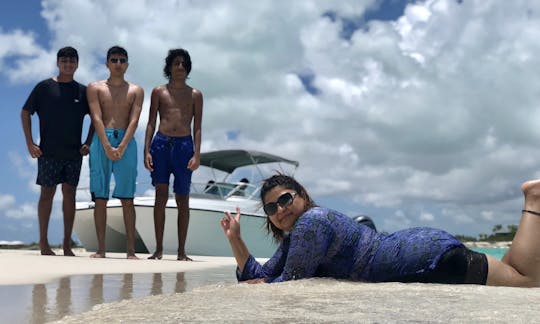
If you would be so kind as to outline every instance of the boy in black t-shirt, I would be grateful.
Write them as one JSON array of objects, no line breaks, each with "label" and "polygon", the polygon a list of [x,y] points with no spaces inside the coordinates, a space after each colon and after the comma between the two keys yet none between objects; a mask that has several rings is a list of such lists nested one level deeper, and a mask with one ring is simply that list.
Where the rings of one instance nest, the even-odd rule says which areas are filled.
[{"label": "boy in black t-shirt", "polygon": [[[74,256],[71,247],[71,237],[75,213],[75,194],[79,179],[82,161],[82,156],[88,154],[90,143],[94,130],[91,124],[85,144],[80,144],[84,118],[89,112],[86,94],[86,86],[80,84],[72,79],[78,66],[78,54],[75,48],[65,47],[58,51],[57,56],[58,76],[41,81],[34,88],[23,107],[21,113],[22,125],[28,150],[31,156],[38,159],[38,173],[36,183],[42,187],[38,205],[38,215],[40,231],[40,247],[42,255],[56,255],[49,246],[48,237],[48,228],[54,195],[58,184],[62,183],[64,229],[63,250],[65,256]],[[31,122],[31,117],[36,112],[39,118],[40,140],[39,146],[33,142]]]}]

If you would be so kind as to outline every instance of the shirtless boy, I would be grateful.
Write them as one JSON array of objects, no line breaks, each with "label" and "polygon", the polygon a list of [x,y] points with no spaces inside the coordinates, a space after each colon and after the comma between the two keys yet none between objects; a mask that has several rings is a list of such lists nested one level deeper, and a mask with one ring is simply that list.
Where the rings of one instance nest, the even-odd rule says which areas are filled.
[{"label": "shirtless boy", "polygon": [[[155,194],[154,219],[156,242],[156,249],[154,253],[149,259],[161,259],[163,252],[163,237],[165,222],[165,209],[168,198],[170,173],[174,174],[174,183],[173,187],[178,211],[177,229],[178,233],[178,249],[177,260],[192,261],[185,253],[185,245],[189,221],[189,195],[192,172],[199,167],[200,161],[201,127],[203,103],[202,93],[186,84],[186,80],[191,70],[191,61],[189,53],[183,49],[171,49],[165,59],[164,76],[169,79],[168,84],[159,86],[153,89],[145,139],[144,160],[145,166],[151,173],[152,182],[155,187]],[[159,131],[154,135],[158,113],[160,118]],[[193,130],[191,127],[193,121]]]},{"label": "shirtless boy", "polygon": [[[94,132],[91,124],[85,144],[80,144],[84,118],[89,113],[86,95],[86,86],[80,84],[74,80],[74,74],[77,69],[79,60],[77,50],[72,47],[64,47],[58,51],[57,58],[58,76],[44,80],[37,84],[28,98],[21,112],[22,125],[28,150],[32,158],[38,158],[38,174],[36,183],[41,186],[41,191],[38,206],[38,216],[40,231],[40,249],[42,255],[56,255],[49,246],[48,237],[48,228],[54,196],[58,185],[62,183],[64,229],[63,252],[65,256],[74,256],[71,247],[71,237],[75,214],[75,200],[76,190],[79,180],[83,156],[88,154],[90,141]],[[34,144],[31,123],[31,117],[34,113],[38,113],[40,128],[40,145]]]},{"label": "shirtless boy", "polygon": [[109,79],[94,82],[88,85],[87,94],[92,119],[95,129],[95,134],[90,149],[90,191],[95,202],[94,217],[99,249],[90,257],[97,258],[104,258],[106,254],[105,237],[107,212],[106,207],[109,195],[111,173],[115,178],[115,186],[112,196],[121,200],[127,239],[127,259],[138,259],[135,254],[135,221],[136,217],[133,202],[136,184],[137,168],[137,148],[134,136],[142,108],[144,92],[140,86],[125,81],[124,75],[128,67],[128,55],[126,50],[118,46],[113,46],[108,50],[106,65],[110,73]]}]

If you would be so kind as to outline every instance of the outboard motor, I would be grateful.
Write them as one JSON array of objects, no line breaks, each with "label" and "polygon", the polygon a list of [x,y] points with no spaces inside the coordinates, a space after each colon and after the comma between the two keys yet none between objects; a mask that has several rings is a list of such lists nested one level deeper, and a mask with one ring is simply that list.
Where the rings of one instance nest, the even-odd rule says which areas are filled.
[{"label": "outboard motor", "polygon": [[376,227],[374,223],[370,217],[365,215],[360,215],[353,218],[358,223],[369,227],[375,231],[377,231]]}]

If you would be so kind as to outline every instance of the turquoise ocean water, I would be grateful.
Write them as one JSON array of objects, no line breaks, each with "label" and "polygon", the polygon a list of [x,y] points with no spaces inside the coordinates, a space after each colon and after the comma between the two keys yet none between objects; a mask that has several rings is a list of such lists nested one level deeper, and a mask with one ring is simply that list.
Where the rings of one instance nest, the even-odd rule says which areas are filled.
[{"label": "turquoise ocean water", "polygon": [[504,255],[507,252],[508,248],[470,248],[473,250],[479,252],[484,253],[491,256],[495,257],[500,260]]}]

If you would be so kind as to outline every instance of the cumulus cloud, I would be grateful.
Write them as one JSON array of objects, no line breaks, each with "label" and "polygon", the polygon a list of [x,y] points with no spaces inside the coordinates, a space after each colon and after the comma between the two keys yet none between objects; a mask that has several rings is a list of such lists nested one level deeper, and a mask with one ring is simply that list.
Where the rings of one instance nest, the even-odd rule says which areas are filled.
[{"label": "cumulus cloud", "polygon": [[[205,102],[203,122],[203,149],[245,148],[266,151],[300,161],[301,165],[297,176],[315,196],[346,198],[358,206],[353,210],[380,210],[381,229],[391,231],[411,225],[439,226],[454,232],[477,233],[491,229],[493,219],[500,223],[518,223],[514,211],[519,209],[520,181],[537,176],[540,111],[538,107],[540,65],[539,59],[540,3],[521,0],[507,2],[494,0],[478,1],[428,0],[409,4],[400,18],[394,21],[368,21],[346,38],[342,37],[344,18],[360,17],[378,1],[301,2],[277,1],[214,1],[207,3],[167,0],[158,2],[119,0],[112,5],[106,1],[63,1],[45,0],[42,14],[53,36],[50,50],[37,47],[31,31],[3,32],[0,39],[18,39],[19,45],[9,52],[0,52],[0,58],[10,57],[16,62],[1,71],[13,81],[29,80],[52,70],[43,68],[43,61],[53,61],[56,49],[69,43],[80,49],[81,61],[77,77],[84,83],[108,76],[103,64],[105,52],[110,45],[119,44],[128,48],[131,64],[126,78],[145,87],[147,97],[137,136],[141,145],[146,121],[149,93],[154,86],[165,82],[161,74],[163,60],[169,47],[186,47],[192,55],[193,67],[189,82],[203,92]],[[302,78],[309,74],[309,88]]]},{"label": "cumulus cloud", "polygon": [[5,211],[5,215],[9,218],[18,219],[20,220],[25,219],[36,219],[37,215],[37,213],[36,204],[32,203],[24,203],[24,204],[17,206],[14,208]]},{"label": "cumulus cloud", "polygon": [[[28,155],[24,156],[19,152],[10,151],[12,152],[8,152],[8,158],[11,163],[16,169],[18,176],[26,182],[29,190],[34,193],[40,193],[40,187],[36,184],[37,168],[37,159],[32,158]],[[23,153],[27,153],[26,151]]]},{"label": "cumulus cloud", "polygon": [[435,219],[434,215],[430,213],[426,212],[422,212],[419,217],[422,222],[433,222]]},{"label": "cumulus cloud", "polygon": [[15,197],[12,195],[10,195],[0,194],[0,209],[3,210],[4,210],[13,206],[15,202]]}]

